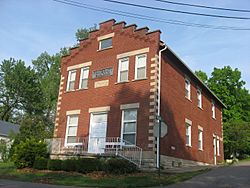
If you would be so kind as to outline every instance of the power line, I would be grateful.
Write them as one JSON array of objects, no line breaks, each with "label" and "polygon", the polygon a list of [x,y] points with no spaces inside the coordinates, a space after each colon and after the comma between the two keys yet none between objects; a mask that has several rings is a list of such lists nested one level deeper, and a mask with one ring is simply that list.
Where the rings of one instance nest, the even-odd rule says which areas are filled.
[{"label": "power line", "polygon": [[124,16],[134,18],[143,20],[147,20],[161,23],[177,25],[184,26],[192,27],[205,28],[217,29],[224,30],[243,30],[247,31],[250,30],[250,28],[233,27],[225,26],[217,26],[202,24],[193,23],[180,21],[181,20],[173,20],[161,19],[154,17],[137,14],[129,12],[113,10],[113,9],[104,8],[90,5],[75,1],[69,0],[52,0],[59,3],[60,3],[77,7],[91,10],[95,11],[108,13],[116,15]]},{"label": "power line", "polygon": [[130,3],[117,1],[115,0],[102,0],[104,1],[112,3],[120,4],[130,6],[136,7],[149,9],[161,11],[177,13],[182,14],[192,15],[197,16],[211,17],[218,18],[229,19],[246,20],[250,20],[250,17],[244,17],[230,16],[214,14],[209,14],[194,12],[184,11],[169,9],[157,7],[148,6],[139,4]]},{"label": "power line", "polygon": [[226,11],[241,12],[250,12],[250,10],[244,9],[235,9],[229,8],[219,7],[209,6],[197,4],[192,4],[179,2],[175,2],[166,0],[155,0],[153,1],[163,2],[165,3],[177,5],[184,6],[194,7],[208,9],[219,10]]}]

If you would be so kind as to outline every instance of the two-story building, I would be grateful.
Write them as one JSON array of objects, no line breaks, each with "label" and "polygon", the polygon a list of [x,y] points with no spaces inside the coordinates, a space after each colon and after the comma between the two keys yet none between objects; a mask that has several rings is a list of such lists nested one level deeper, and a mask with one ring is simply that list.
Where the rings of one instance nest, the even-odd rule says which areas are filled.
[{"label": "two-story building", "polygon": [[215,95],[185,64],[169,47],[160,40],[160,30],[149,32],[147,27],[137,29],[136,25],[128,25],[124,22],[116,23],[113,19],[100,23],[98,30],[90,32],[89,38],[80,41],[79,47],[72,48],[69,55],[62,58],[61,67],[61,79],[57,107],[57,111],[51,157],[60,157],[73,154],[116,154],[137,162],[143,159],[156,160],[156,138],[154,134],[154,127],[157,122],[156,117],[161,116],[168,127],[168,133],[161,140],[161,164],[167,167],[175,166],[205,164],[215,164],[223,161],[222,109],[224,105]]}]

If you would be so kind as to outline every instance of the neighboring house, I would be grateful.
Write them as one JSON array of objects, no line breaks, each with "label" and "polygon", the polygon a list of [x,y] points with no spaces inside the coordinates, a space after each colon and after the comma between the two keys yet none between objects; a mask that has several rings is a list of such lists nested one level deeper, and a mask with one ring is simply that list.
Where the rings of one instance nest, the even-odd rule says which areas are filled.
[{"label": "neighboring house", "polygon": [[[0,141],[4,141],[3,143],[7,145],[7,147],[8,149],[11,145],[11,141],[9,137],[12,134],[17,134],[19,131],[19,125],[3,121],[0,120]],[[0,162],[1,160],[1,156],[2,156],[0,152]]]},{"label": "neighboring house", "polygon": [[141,159],[155,163],[156,153],[156,140],[153,129],[157,121],[156,117],[160,115],[168,126],[168,134],[161,139],[161,165],[166,167],[205,164],[216,164],[223,161],[222,109],[224,105],[215,95],[184,63],[175,53],[160,40],[160,30],[149,32],[147,27],[138,29],[136,25],[128,25],[124,22],[115,23],[115,19],[100,23],[100,29],[90,32],[88,39],[80,41],[80,46],[71,49],[69,55],[62,58],[61,67],[61,77],[54,134],[51,157],[56,158],[62,158],[68,155],[109,154],[115,154],[128,159],[135,163],[140,165]]}]

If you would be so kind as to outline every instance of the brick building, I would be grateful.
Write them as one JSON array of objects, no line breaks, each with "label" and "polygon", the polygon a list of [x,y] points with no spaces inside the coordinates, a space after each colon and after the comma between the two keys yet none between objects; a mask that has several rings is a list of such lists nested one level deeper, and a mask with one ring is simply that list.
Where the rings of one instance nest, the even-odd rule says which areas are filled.
[{"label": "brick building", "polygon": [[223,161],[222,109],[224,105],[212,92],[184,63],[171,49],[160,40],[160,30],[149,32],[147,27],[138,29],[136,25],[128,25],[124,22],[116,23],[113,19],[100,23],[98,30],[90,32],[89,38],[81,41],[79,47],[72,48],[69,55],[62,58],[61,67],[61,78],[57,108],[57,112],[51,156],[60,157],[76,153],[84,155],[93,154],[116,154],[134,161],[140,161],[141,157],[146,161],[155,161],[156,145],[156,140],[153,129],[157,121],[155,116],[160,115],[168,127],[168,134],[161,139],[161,160],[164,167],[204,164],[216,164]]}]

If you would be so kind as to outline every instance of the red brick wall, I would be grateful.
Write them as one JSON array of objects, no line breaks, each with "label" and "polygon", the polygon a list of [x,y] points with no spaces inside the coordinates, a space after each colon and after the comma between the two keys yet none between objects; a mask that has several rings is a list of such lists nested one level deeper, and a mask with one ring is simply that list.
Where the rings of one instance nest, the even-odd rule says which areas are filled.
[{"label": "red brick wall", "polygon": [[[120,104],[136,103],[140,103],[140,108],[138,109],[137,136],[137,145],[147,151],[148,143],[149,99],[149,95],[150,81],[149,77],[151,60],[157,53],[159,43],[160,33],[159,31],[147,33],[147,29],[135,31],[136,26],[132,25],[124,28],[124,21],[115,25],[114,20],[110,20],[110,21],[100,24],[100,30],[90,33],[90,38],[82,41],[81,40],[80,47],[71,50],[71,55],[63,58],[61,66],[61,73],[65,78],[59,114],[57,137],[65,138],[66,122],[66,111],[81,109],[81,114],[79,115],[78,136],[88,136],[90,120],[89,108],[105,106],[110,106],[110,110],[108,113],[107,137],[120,137],[121,133],[121,116],[122,112],[120,109]],[[147,54],[147,80],[133,81],[134,77],[135,61],[135,56],[129,56],[129,83],[117,83],[118,63],[117,54],[118,54],[149,47],[149,51]],[[80,64],[88,61],[92,61],[90,68],[89,74],[88,89],[84,90],[78,90],[70,92],[66,92],[67,78],[68,74],[67,67],[70,66]],[[98,51],[99,43],[96,38],[104,35],[115,32],[113,39],[113,47],[109,49]],[[113,67],[113,76],[92,79],[92,72],[98,70],[110,67]],[[106,80],[109,79],[109,87],[94,88],[94,82],[102,80]],[[76,90],[78,88],[80,76],[80,69],[77,69],[75,88]]]},{"label": "red brick wall", "polygon": [[[170,57],[166,53],[163,58],[161,84],[161,114],[169,126],[168,129],[168,135],[163,138],[161,144],[162,150],[162,154],[189,160],[199,161],[212,164],[214,163],[213,152],[213,134],[222,137],[222,129],[221,108],[215,100],[216,108],[216,119],[212,119],[212,107],[211,100],[212,96],[208,94],[208,93],[204,87],[196,81],[196,79],[181,67],[181,63],[176,61]],[[191,130],[192,134],[192,147],[186,146],[186,139],[185,118],[186,118],[192,121],[192,126]],[[191,79],[191,100],[185,99],[185,74]],[[198,125],[203,127],[203,151],[198,151]],[[202,89],[202,105],[203,109],[200,109],[197,105],[197,86]],[[217,156],[217,162],[222,162],[224,157],[223,154],[223,144],[220,140],[220,156]],[[171,146],[175,147],[175,150],[171,149]]]}]

